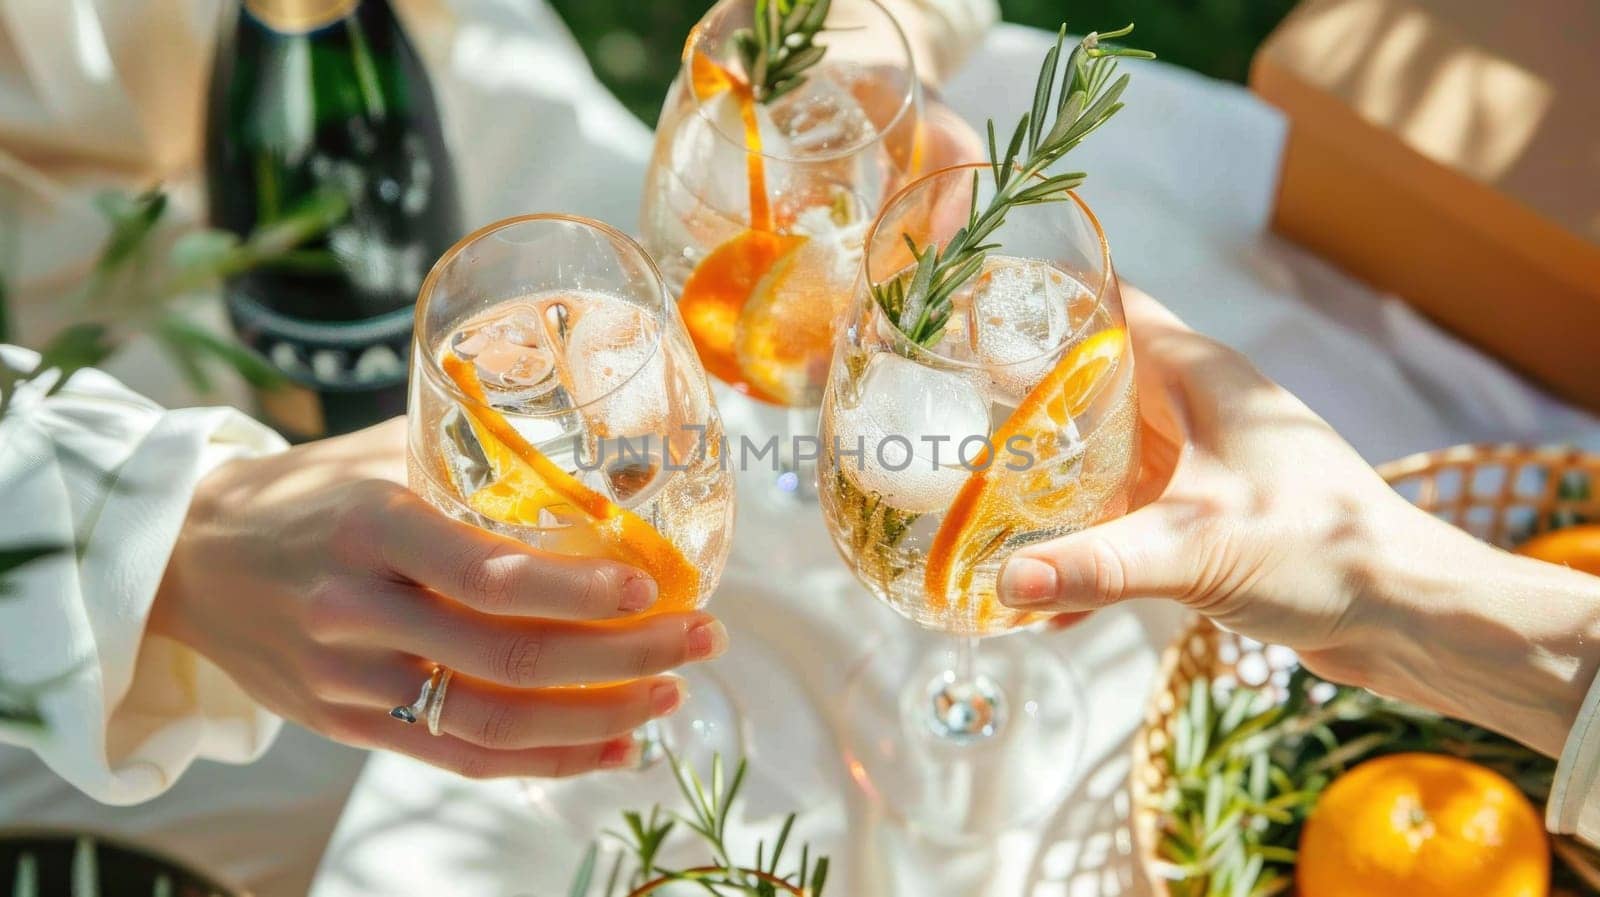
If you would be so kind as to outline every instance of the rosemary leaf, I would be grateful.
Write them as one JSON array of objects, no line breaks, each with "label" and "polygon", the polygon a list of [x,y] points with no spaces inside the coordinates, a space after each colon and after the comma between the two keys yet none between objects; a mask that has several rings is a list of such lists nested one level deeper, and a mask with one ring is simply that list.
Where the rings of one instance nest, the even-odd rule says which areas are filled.
[{"label": "rosemary leaf", "polygon": [[598,858],[598,844],[591,844],[586,852],[577,872],[568,890],[569,897],[587,897],[590,888]]}]

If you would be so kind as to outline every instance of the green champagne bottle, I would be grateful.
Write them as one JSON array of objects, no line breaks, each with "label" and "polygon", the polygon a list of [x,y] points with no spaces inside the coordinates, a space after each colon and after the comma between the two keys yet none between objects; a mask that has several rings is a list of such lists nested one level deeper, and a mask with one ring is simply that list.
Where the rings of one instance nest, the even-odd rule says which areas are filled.
[{"label": "green champagne bottle", "polygon": [[243,235],[281,219],[318,197],[340,196],[347,211],[334,226],[277,263],[231,278],[224,288],[229,316],[239,337],[285,372],[289,385],[260,393],[262,417],[296,441],[347,432],[404,413],[414,302],[430,265],[461,235],[457,188],[428,77],[386,0],[245,0],[229,9],[213,67],[207,127],[206,173],[212,225]]}]

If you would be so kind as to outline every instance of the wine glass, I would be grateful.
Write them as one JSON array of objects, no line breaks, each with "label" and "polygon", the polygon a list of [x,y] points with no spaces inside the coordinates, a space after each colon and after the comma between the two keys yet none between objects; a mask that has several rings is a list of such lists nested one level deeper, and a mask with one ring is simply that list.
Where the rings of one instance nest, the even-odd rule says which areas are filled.
[{"label": "wine glass", "polygon": [[1137,466],[1137,398],[1117,283],[1104,233],[1081,197],[1011,208],[978,272],[950,297],[942,336],[914,341],[883,308],[874,293],[909,278],[916,264],[907,243],[944,246],[968,221],[972,201],[982,210],[994,194],[989,165],[951,167],[914,182],[888,201],[869,233],[852,309],[840,334],[822,407],[819,488],[827,526],[847,564],[876,597],[938,638],[897,631],[874,647],[854,673],[845,701],[847,765],[861,787],[911,826],[942,837],[985,836],[1037,821],[1056,806],[1071,778],[1085,723],[1081,686],[1062,659],[1028,636],[1002,639],[979,655],[978,639],[1016,631],[1043,618],[1001,606],[995,595],[998,571],[1013,549],[1074,531],[1126,512]]},{"label": "wine glass", "polygon": [[[734,503],[732,476],[720,459],[722,427],[703,369],[654,263],[637,243],[606,224],[574,216],[538,213],[493,223],[460,240],[435,265],[421,289],[415,331],[408,417],[408,481],[412,489],[450,516],[549,552],[610,558],[642,568],[658,582],[658,600],[646,613],[683,612],[701,608],[714,589],[728,555]],[[738,750],[734,714],[721,688],[702,670],[691,670],[686,705],[666,721],[667,741],[692,761]],[[660,755],[654,723],[640,730],[642,766]],[[630,780],[615,786],[637,797],[640,784]]]},{"label": "wine glass", "polygon": [[815,461],[796,451],[794,436],[816,434],[816,414],[831,357],[834,325],[845,309],[860,256],[863,233],[878,205],[923,164],[922,97],[906,38],[891,15],[875,0],[832,0],[823,29],[808,37],[822,53],[788,92],[768,98],[741,60],[740,43],[753,33],[757,13],[775,14],[779,4],[745,0],[721,0],[698,22],[686,41],[681,72],[670,89],[659,120],[643,197],[642,242],[660,264],[707,370],[732,390],[756,401],[738,409],[756,433],[778,433],[774,492],[809,499],[815,496]]}]

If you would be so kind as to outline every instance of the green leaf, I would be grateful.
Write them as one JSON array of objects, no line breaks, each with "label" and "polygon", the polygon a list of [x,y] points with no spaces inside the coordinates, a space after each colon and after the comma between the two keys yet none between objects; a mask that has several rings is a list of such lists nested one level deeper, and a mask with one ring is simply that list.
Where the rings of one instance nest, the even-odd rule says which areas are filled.
[{"label": "green leaf", "polygon": [[798,73],[820,61],[826,51],[824,47],[814,45],[790,54],[780,63],[774,66],[772,70],[774,80],[781,80],[795,77]]},{"label": "green leaf", "polygon": [[114,351],[115,345],[106,326],[98,323],[86,322],[69,326],[58,333],[41,350],[39,363],[27,379],[35,378],[51,370],[59,371],[59,377],[50,389],[51,393],[59,391],[76,371],[99,364]]},{"label": "green leaf", "polygon": [[332,189],[322,189],[307,195],[278,218],[257,228],[250,236],[245,245],[254,257],[262,259],[278,256],[297,248],[306,242],[325,233],[345,219],[349,212],[348,202],[342,195]]},{"label": "green leaf", "polygon": [[1041,66],[1036,84],[1032,108],[1029,116],[1028,145],[1031,153],[1037,148],[1041,131],[1053,91],[1058,61],[1066,37],[1066,28],[1064,24],[1059,28],[1057,40],[1047,53]]},{"label": "green leaf", "polygon": [[40,897],[38,868],[35,856],[30,853],[23,853],[18,859],[13,882],[12,894],[16,897]]},{"label": "green leaf", "polygon": [[[157,334],[181,357],[186,356],[191,359],[209,358],[225,365],[237,373],[253,386],[260,388],[270,388],[282,384],[285,378],[281,371],[269,361],[242,344],[230,338],[219,335],[177,313],[172,313],[163,317],[158,325]],[[204,391],[207,387],[202,373],[197,387]]]},{"label": "green leaf", "polygon": [[[735,774],[720,798],[721,804],[716,826],[719,837],[725,833],[727,820],[747,772],[747,763],[742,758],[736,767]],[[720,761],[720,754],[715,758]]]},{"label": "green leaf", "polygon": [[603,892],[603,897],[613,897],[621,880],[621,874],[623,866],[624,856],[619,852],[612,864]]},{"label": "green leaf", "polygon": [[999,165],[1005,178],[1008,183],[1015,174],[1017,156],[1021,149],[1023,141],[1030,127],[1030,115],[1025,113],[1014,131],[1004,159]]},{"label": "green leaf", "polygon": [[936,247],[927,247],[917,259],[917,266],[906,292],[906,298],[900,325],[902,331],[912,334],[916,334],[918,324],[927,305],[928,291],[936,270]]},{"label": "green leaf", "polygon": [[774,845],[767,870],[770,874],[777,874],[778,866],[792,828],[797,816],[791,812],[785,819]]},{"label": "green leaf", "polygon": [[[813,35],[822,29],[831,6],[831,0],[815,0],[808,5],[812,8],[798,31],[802,34]],[[797,8],[804,5],[803,1],[796,4]]]},{"label": "green leaf", "polygon": [[1087,177],[1082,171],[1050,177],[1036,183],[1015,195],[1014,204],[1019,205],[1048,201],[1062,200],[1066,198],[1066,192],[1080,185]]},{"label": "green leaf", "polygon": [[86,836],[77,838],[71,866],[71,897],[99,897],[100,891],[97,850],[93,838]]},{"label": "green leaf", "polygon": [[201,229],[184,234],[175,241],[171,250],[171,260],[176,268],[208,271],[220,269],[228,258],[237,251],[240,244],[239,238],[231,232],[214,229]]},{"label": "green leaf", "polygon": [[141,248],[164,214],[168,201],[166,194],[159,189],[153,188],[135,196],[129,196],[119,191],[105,191],[96,195],[92,203],[108,220],[111,232],[96,264],[97,271],[104,273],[114,270],[129,261]]},{"label": "green leaf", "polygon": [[569,897],[587,897],[593,879],[598,857],[598,845],[591,843],[587,849],[568,891]]}]

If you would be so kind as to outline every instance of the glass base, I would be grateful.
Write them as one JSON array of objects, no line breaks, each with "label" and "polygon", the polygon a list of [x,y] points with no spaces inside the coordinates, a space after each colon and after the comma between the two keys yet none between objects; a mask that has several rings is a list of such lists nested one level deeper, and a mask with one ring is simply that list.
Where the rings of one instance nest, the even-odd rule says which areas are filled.
[{"label": "glass base", "polygon": [[635,730],[635,740],[643,742],[638,765],[632,769],[599,771],[567,779],[524,779],[523,791],[536,813],[563,821],[582,837],[596,837],[603,829],[619,827],[622,810],[646,811],[655,804],[667,808],[683,806],[677,784],[668,764],[667,752],[698,770],[709,770],[714,754],[721,754],[725,761],[736,760],[744,751],[741,715],[722,679],[706,666],[690,666],[679,671],[687,686],[686,702],[673,714]]},{"label": "glass base", "polygon": [[906,626],[872,646],[853,672],[844,698],[842,739],[848,767],[858,786],[886,815],[921,836],[943,842],[982,840],[1040,823],[1057,810],[1075,776],[1083,748],[1087,713],[1082,683],[1063,660],[1027,633],[983,641],[965,676],[957,640]]}]

